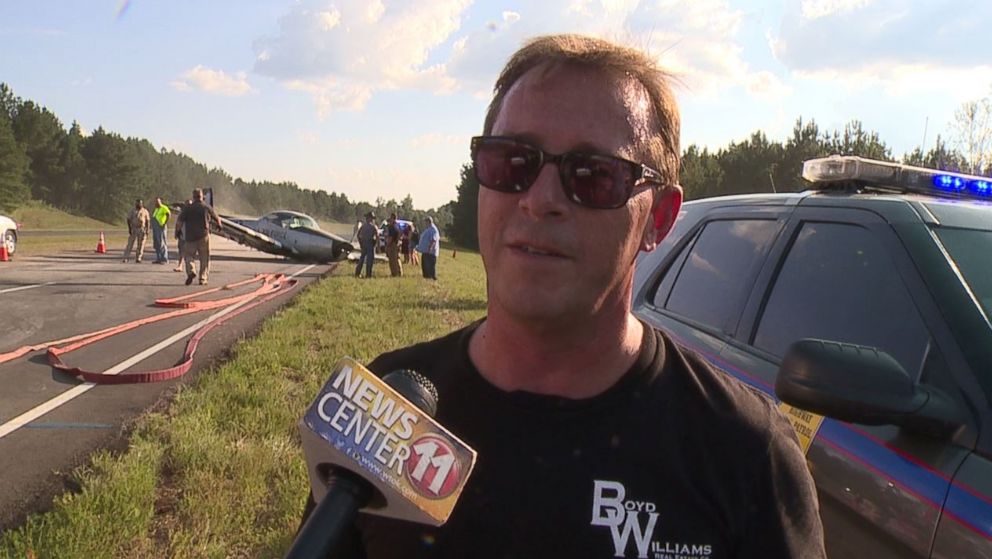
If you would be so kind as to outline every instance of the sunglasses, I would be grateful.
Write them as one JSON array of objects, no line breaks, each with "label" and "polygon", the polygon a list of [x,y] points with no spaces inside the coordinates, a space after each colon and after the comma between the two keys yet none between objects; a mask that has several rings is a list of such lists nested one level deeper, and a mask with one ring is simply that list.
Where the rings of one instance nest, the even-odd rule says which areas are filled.
[{"label": "sunglasses", "polygon": [[659,186],[663,184],[661,174],[650,167],[618,157],[591,153],[572,151],[557,155],[548,153],[535,146],[512,138],[492,136],[478,136],[471,139],[471,149],[475,175],[481,185],[493,190],[510,193],[519,193],[528,190],[538,177],[545,163],[551,162],[557,164],[562,187],[570,200],[585,207],[599,209],[616,209],[624,206],[637,186],[647,183]]}]

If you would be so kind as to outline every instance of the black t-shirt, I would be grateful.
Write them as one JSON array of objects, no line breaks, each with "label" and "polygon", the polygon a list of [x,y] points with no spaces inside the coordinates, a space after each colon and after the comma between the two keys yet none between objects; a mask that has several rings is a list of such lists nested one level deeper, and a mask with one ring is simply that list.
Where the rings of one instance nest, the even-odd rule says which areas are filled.
[{"label": "black t-shirt", "polygon": [[217,220],[217,215],[212,207],[200,201],[195,201],[184,208],[180,216],[180,220],[185,227],[184,236],[185,241],[197,241],[206,237],[209,231],[208,224],[208,220]]},{"label": "black t-shirt", "polygon": [[825,558],[814,487],[791,426],[766,396],[714,369],[700,357],[675,345],[667,336],[647,327],[638,361],[613,387],[593,398],[578,400],[521,392],[503,392],[483,379],[468,358],[468,342],[477,324],[439,339],[381,355],[369,367],[379,375],[398,369],[413,369],[431,377],[440,394],[436,419],[478,452],[477,464],[447,524],[438,528],[362,514],[351,540],[333,557],[412,558],[648,557],[661,559],[782,558]]}]

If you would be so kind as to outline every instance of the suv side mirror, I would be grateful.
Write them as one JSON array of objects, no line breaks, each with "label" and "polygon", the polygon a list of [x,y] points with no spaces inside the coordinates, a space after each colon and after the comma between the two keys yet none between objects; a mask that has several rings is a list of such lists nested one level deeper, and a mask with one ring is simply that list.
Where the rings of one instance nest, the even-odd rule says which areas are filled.
[{"label": "suv side mirror", "polygon": [[872,425],[893,424],[918,432],[941,438],[947,437],[964,422],[956,405],[950,398],[934,388],[915,384],[897,361],[886,353],[875,348],[824,340],[804,339],[791,344],[783,360],[776,380],[775,393],[782,401],[799,408],[848,422]]}]

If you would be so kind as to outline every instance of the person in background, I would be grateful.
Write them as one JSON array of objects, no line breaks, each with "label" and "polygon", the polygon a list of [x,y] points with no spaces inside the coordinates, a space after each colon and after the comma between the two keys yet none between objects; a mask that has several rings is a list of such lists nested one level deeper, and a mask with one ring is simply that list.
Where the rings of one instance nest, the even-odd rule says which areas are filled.
[{"label": "person in background", "polygon": [[428,279],[437,280],[437,274],[436,270],[437,260],[440,252],[439,243],[439,231],[434,222],[431,216],[426,218],[426,225],[424,230],[420,235],[417,249],[421,254],[421,265],[423,277]]},{"label": "person in background", "polygon": [[149,229],[150,216],[141,199],[137,199],[134,206],[127,216],[127,223],[129,231],[129,236],[124,253],[122,262],[127,263],[132,249],[135,248],[135,263],[142,262],[144,248]]},{"label": "person in background", "polygon": [[[179,255],[179,259],[176,267],[172,270],[175,272],[180,272],[184,270],[184,265],[185,259],[184,255],[185,245],[185,240],[184,227],[180,225],[180,221],[177,217],[177,223],[174,234],[177,241],[177,251]],[[192,199],[187,199],[180,209],[180,215],[188,206],[192,204]]]},{"label": "person in background", "polygon": [[208,281],[210,258],[209,224],[211,220],[221,227],[221,222],[219,217],[212,207],[204,202],[203,190],[198,188],[193,191],[193,201],[180,215],[177,226],[184,227],[184,251],[183,255],[186,260],[186,270],[187,276],[185,284],[189,286],[197,275],[196,267],[193,262],[195,258],[199,258],[199,285],[206,285]]},{"label": "person in background", "polygon": [[385,249],[389,264],[391,276],[396,277],[402,276],[402,264],[399,259],[400,239],[401,234],[397,221],[397,213],[392,213],[389,218],[386,230],[386,247]]},{"label": "person in background", "polygon": [[403,258],[403,264],[410,264],[411,240],[411,234],[413,227],[413,223],[408,223],[401,231],[400,247]]},{"label": "person in background", "polygon": [[412,264],[416,266],[420,264],[417,248],[420,237],[420,232],[411,221],[410,230],[411,228],[410,243],[410,259]]},{"label": "person in background", "polygon": [[372,278],[375,251],[379,238],[379,231],[375,223],[375,217],[374,213],[370,211],[365,216],[365,221],[359,229],[356,235],[359,243],[360,251],[360,256],[357,263],[355,271],[355,278],[361,277],[362,268],[365,267],[365,278]]},{"label": "person in background", "polygon": [[171,216],[171,211],[168,206],[163,203],[161,197],[155,198],[155,206],[151,218],[151,226],[153,238],[153,243],[156,254],[155,264],[168,264],[169,258],[167,244],[167,224]]}]

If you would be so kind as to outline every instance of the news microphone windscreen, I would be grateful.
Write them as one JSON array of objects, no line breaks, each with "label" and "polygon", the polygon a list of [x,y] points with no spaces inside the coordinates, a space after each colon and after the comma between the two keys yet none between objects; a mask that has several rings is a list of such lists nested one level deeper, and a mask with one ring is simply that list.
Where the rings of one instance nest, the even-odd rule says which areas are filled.
[{"label": "news microphone windscreen", "polygon": [[[336,364],[327,382],[300,422],[301,437],[308,466],[314,498],[319,502],[326,493],[326,472],[332,468],[345,468],[370,482],[377,492],[363,512],[439,526],[447,520],[475,463],[477,453],[432,418],[437,399],[437,391],[429,381],[413,371],[399,371],[389,374],[389,384],[356,361],[346,357]],[[389,385],[401,387],[404,395]]]},{"label": "news microphone windscreen", "polygon": [[436,414],[438,399],[437,389],[428,378],[412,370],[396,370],[382,377],[384,381],[418,408],[433,418]]}]

